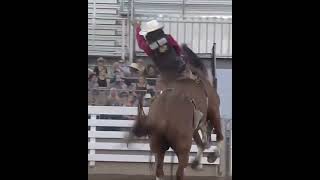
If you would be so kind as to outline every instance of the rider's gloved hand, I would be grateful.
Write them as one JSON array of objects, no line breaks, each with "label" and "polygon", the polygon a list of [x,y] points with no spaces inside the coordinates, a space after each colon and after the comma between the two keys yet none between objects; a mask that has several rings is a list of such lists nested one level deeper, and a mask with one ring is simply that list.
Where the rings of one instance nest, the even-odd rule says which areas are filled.
[{"label": "rider's gloved hand", "polygon": [[139,21],[133,21],[133,25],[136,27],[137,27],[141,26],[141,22]]}]

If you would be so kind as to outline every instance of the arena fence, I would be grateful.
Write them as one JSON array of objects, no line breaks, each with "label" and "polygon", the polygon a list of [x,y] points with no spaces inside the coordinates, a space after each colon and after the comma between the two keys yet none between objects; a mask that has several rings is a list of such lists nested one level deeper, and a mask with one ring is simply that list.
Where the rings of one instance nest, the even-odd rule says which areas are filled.
[{"label": "arena fence", "polygon": [[227,119],[224,124],[225,124],[226,136],[227,150],[226,148],[227,156],[227,172],[228,176],[232,176],[232,119]]},{"label": "arena fence", "polygon": [[127,36],[129,30],[127,24],[127,18],[107,17],[96,17],[94,16],[88,20],[88,55],[101,56],[108,56],[121,57],[121,59],[125,59],[126,55],[128,55],[128,46],[129,36]]},{"label": "arena fence", "polygon": [[[131,120],[127,120],[126,116],[137,116],[137,107],[131,107],[97,106],[88,106],[88,157],[89,167],[95,167],[96,162],[116,162],[139,163],[149,163],[150,154],[150,150],[147,138],[143,138],[136,139],[128,148],[124,140],[124,138],[135,121]],[[216,146],[212,146],[210,149],[205,151],[203,156],[202,163],[208,166],[216,166],[217,175],[224,176],[226,173],[226,143],[223,143],[220,150],[221,156],[213,163],[208,163],[206,157],[208,152],[212,152]],[[191,162],[195,157],[197,150],[197,146],[193,143],[191,148],[189,161]],[[174,153],[166,153],[164,161],[165,164],[171,163],[171,155]],[[178,158],[174,155],[174,164],[178,163]],[[215,142],[216,138],[215,134],[212,134],[212,141]],[[149,107],[144,107],[145,113],[148,113]],[[150,161],[155,162],[154,155]],[[118,116],[115,121],[114,116]],[[170,147],[169,152],[173,152]],[[100,130],[102,126],[104,129]],[[224,128],[224,123],[222,123],[222,124]]]},{"label": "arena fence", "polygon": [[[131,63],[135,55],[140,56],[146,56],[138,47],[135,38],[135,30],[132,24],[138,20],[144,22],[155,18],[164,23],[166,33],[171,34],[180,43],[186,43],[201,57],[210,57],[212,43],[217,43],[217,50],[216,54],[218,58],[232,58],[232,18],[215,18],[218,17],[210,12],[218,12],[220,13],[229,11],[227,15],[231,17],[230,11],[232,6],[230,1],[226,1],[219,5],[220,1],[211,2],[207,1],[198,2],[194,1],[186,1],[186,10],[181,12],[190,12],[189,15],[177,16],[165,12],[169,7],[175,9],[172,5],[168,5],[167,1],[163,1],[162,5],[169,6],[158,9],[164,13],[160,15],[153,10],[159,6],[158,1],[151,2],[149,1],[135,1],[99,0],[88,0],[88,55],[97,56],[102,56],[121,57],[122,60],[128,58]],[[144,12],[146,4],[153,9],[149,14]],[[206,14],[200,14],[206,10]],[[214,7],[219,9],[212,9]]]},{"label": "arena fence", "polygon": [[[171,17],[161,18],[157,17],[156,19],[161,22],[165,25],[164,30],[166,33],[170,34],[180,43],[185,43],[196,53],[201,57],[207,58],[211,57],[212,49],[212,44],[216,43],[216,56],[220,58],[232,58],[232,20],[228,19],[208,18],[190,18],[192,17],[184,19],[180,18],[169,18]],[[137,17],[135,18],[143,23],[154,18],[155,17]],[[136,43],[136,53],[145,55]]]}]

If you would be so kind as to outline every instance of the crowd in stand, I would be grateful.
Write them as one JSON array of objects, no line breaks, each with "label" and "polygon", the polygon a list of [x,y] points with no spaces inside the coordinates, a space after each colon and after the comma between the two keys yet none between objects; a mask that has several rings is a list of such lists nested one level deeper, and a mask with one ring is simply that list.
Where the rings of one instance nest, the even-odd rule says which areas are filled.
[{"label": "crowd in stand", "polygon": [[150,103],[152,97],[158,92],[157,88],[156,83],[158,76],[155,66],[151,64],[145,65],[143,60],[139,59],[134,62],[136,63],[127,64],[124,60],[120,60],[112,64],[111,69],[107,64],[104,58],[101,57],[97,59],[97,63],[93,69],[88,69],[88,105],[103,106],[136,106],[139,97],[142,97],[144,100],[144,106],[148,106]]}]

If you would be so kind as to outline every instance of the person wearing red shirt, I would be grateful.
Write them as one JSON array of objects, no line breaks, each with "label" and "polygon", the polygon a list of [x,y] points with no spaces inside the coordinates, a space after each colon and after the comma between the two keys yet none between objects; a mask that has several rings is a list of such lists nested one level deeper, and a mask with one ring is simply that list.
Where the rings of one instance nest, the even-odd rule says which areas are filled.
[{"label": "person wearing red shirt", "polygon": [[[155,20],[150,20],[152,21],[146,22],[145,26],[141,27],[140,21],[136,23],[136,38],[139,48],[143,50],[148,56],[152,58],[161,71],[161,68],[165,69],[174,68],[179,72],[183,71],[185,68],[185,63],[180,56],[181,56],[181,48],[173,37],[169,34],[165,34],[163,31],[164,25]],[[171,48],[175,51],[171,51],[170,49]]]}]

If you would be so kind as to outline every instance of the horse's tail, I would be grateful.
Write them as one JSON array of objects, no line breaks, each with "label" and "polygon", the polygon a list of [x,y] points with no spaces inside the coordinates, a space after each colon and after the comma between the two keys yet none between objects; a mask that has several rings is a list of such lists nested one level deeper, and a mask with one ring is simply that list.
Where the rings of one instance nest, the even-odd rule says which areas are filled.
[{"label": "horse's tail", "polygon": [[133,135],[137,136],[135,137],[140,137],[147,136],[149,133],[149,131],[147,127],[146,121],[147,117],[144,112],[143,107],[143,96],[140,96],[138,100],[138,111],[135,123],[132,130]]},{"label": "horse's tail", "polygon": [[142,117],[145,116],[143,109],[143,96],[141,95],[139,96],[138,97],[138,117]]}]

